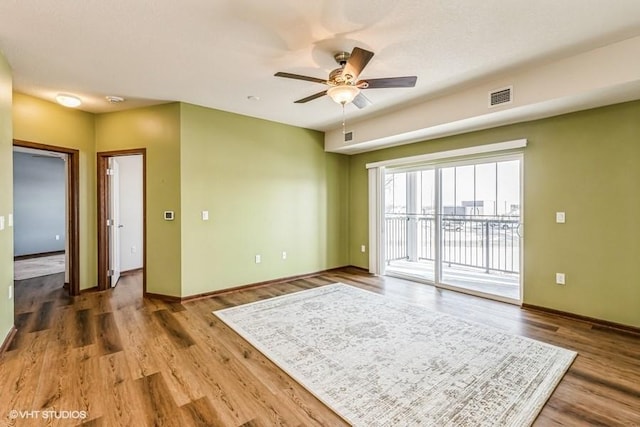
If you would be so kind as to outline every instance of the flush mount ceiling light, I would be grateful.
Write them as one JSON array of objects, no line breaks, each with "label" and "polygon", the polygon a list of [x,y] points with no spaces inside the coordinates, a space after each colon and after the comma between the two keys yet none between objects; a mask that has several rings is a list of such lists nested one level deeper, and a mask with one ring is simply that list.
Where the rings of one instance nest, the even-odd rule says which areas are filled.
[{"label": "flush mount ceiling light", "polygon": [[360,89],[358,87],[350,85],[342,85],[338,86],[334,86],[328,89],[327,93],[331,98],[336,103],[344,105],[349,103],[353,101],[358,94],[360,93]]},{"label": "flush mount ceiling light", "polygon": [[58,94],[55,99],[61,105],[66,107],[73,108],[80,106],[82,102],[81,101],[78,97],[72,95],[64,94]]}]

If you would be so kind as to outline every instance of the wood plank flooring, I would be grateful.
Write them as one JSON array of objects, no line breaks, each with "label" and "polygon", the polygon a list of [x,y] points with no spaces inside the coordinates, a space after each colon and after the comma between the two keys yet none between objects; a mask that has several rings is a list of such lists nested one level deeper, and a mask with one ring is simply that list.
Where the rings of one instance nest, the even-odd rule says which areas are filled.
[{"label": "wood plank flooring", "polygon": [[[548,314],[523,310],[517,307],[394,278],[372,277],[356,269],[347,268],[318,276],[234,292],[181,305],[141,297],[141,274],[124,276],[115,290],[69,298],[62,289],[62,274],[15,282],[17,336],[0,361],[0,425],[35,426],[68,426],[81,424],[105,426],[343,426],[345,422],[213,315],[214,310],[320,286],[339,281],[447,313],[577,351],[579,355],[536,420],[535,426],[640,426],[640,336]],[[20,411],[85,411],[86,419],[44,418],[31,413],[31,418],[10,419],[9,414],[12,409]]]}]

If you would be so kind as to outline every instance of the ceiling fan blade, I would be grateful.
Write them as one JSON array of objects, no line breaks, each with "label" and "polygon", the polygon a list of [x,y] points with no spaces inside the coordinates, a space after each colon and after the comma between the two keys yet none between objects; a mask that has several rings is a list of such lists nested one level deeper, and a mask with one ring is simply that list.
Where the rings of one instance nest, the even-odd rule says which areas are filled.
[{"label": "ceiling fan blade", "polygon": [[370,105],[372,105],[372,103],[364,94],[360,92],[353,100],[352,103],[357,107],[360,109],[364,108]]},{"label": "ceiling fan blade", "polygon": [[349,59],[346,64],[343,71],[342,76],[346,78],[349,74],[351,80],[356,80],[359,75],[369,62],[374,55],[374,53],[357,47],[355,47],[351,53]]},{"label": "ceiling fan blade", "polygon": [[414,87],[417,80],[417,76],[406,76],[404,77],[383,78],[375,79],[369,79],[360,81],[356,84],[359,86],[363,83],[367,83],[369,85],[361,89],[384,88],[393,88],[410,87]]},{"label": "ceiling fan blade", "polygon": [[316,94],[308,96],[308,97],[300,99],[294,102],[295,103],[305,103],[312,100],[316,99],[323,96],[327,94],[327,90],[324,90],[324,91],[316,93]]},{"label": "ceiling fan blade", "polygon": [[305,76],[296,74],[281,72],[277,72],[274,76],[287,78],[301,80],[314,82],[324,84],[328,83],[327,82],[326,80],[313,77]]}]

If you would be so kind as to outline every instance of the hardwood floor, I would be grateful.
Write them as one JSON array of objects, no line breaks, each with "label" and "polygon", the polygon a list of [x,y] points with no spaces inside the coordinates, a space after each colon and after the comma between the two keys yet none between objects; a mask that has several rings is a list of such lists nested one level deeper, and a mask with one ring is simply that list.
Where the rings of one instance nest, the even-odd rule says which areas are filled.
[{"label": "hardwood floor", "polygon": [[[340,281],[386,295],[577,351],[579,355],[536,420],[535,426],[565,425],[640,426],[640,336],[548,314],[523,310],[517,307],[393,278],[369,276],[356,269],[344,269],[310,278],[274,284],[180,304],[142,298],[141,273],[123,277],[115,290],[87,293],[74,298],[68,297],[62,289],[62,274],[16,282],[16,337],[0,361],[0,425],[76,425],[82,422],[96,426],[340,426],[346,423],[210,313],[219,309]],[[13,409],[20,411],[79,411],[54,415],[77,417],[73,419],[55,418],[53,413],[19,414],[22,418],[13,420],[8,416]]]}]

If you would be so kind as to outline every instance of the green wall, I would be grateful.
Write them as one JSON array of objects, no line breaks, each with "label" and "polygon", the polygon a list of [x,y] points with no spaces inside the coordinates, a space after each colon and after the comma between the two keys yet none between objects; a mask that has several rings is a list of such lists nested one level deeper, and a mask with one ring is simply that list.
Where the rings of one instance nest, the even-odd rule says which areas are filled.
[{"label": "green wall", "polygon": [[[347,244],[348,234],[348,157],[324,152],[322,133],[182,103],[181,163],[182,235],[182,273],[183,295],[191,295],[283,277],[313,272],[348,264]],[[210,219],[202,222],[200,213],[209,210]],[[261,255],[262,263],[255,264],[255,254]],[[287,260],[282,259],[282,251],[287,251]]]},{"label": "green wall", "polygon": [[[180,226],[179,125],[179,103],[167,104],[153,107],[134,109],[122,112],[97,115],[63,107],[53,103],[15,92],[13,103],[14,138],[29,141],[79,150],[80,170],[80,289],[86,289],[97,285],[97,271],[96,152],[119,150],[131,148],[147,148],[147,252],[148,292],[177,296],[181,296],[180,281]],[[176,210],[177,220],[170,224],[162,220],[163,210]]]},{"label": "green wall", "polygon": [[8,227],[7,220],[9,215],[13,210],[13,166],[12,143],[12,79],[11,70],[4,56],[0,52],[0,215],[5,217],[5,229],[0,232],[0,345],[4,341],[14,324],[14,300],[8,298],[9,287],[13,285],[13,229]]},{"label": "green wall", "polygon": [[[180,105],[176,103],[167,104],[112,113],[99,114],[95,116],[96,129],[95,144],[96,152],[114,151],[138,148],[146,148],[146,217],[147,235],[146,248],[147,292],[178,297],[182,295],[181,282],[181,260],[180,241],[181,237],[180,166]],[[172,209],[175,213],[175,221],[164,221],[162,212]]]},{"label": "green wall", "polygon": [[[172,296],[186,296],[245,284],[316,271],[348,264],[347,242],[349,161],[346,156],[324,153],[321,133],[195,106],[175,103],[95,115],[67,108],[22,94],[15,94],[13,109],[15,138],[80,150],[81,290],[96,285],[96,152],[146,148],[147,292]],[[173,222],[164,221],[162,215],[165,210],[175,210],[176,218]],[[200,211],[210,210],[212,220],[201,222]],[[254,264],[254,254],[262,255],[263,263]],[[281,251],[288,252],[288,260],[281,260]]]},{"label": "green wall", "polygon": [[[529,139],[524,154],[524,302],[619,323],[640,327],[640,222],[638,218],[640,206],[640,102],[637,101],[530,122],[413,144],[352,156],[350,166],[350,263],[362,267],[368,267],[368,255],[359,252],[359,245],[368,243],[366,163],[446,150],[524,138]],[[555,211],[566,211],[567,224],[555,224]],[[555,272],[566,273],[566,286],[555,285]]]},{"label": "green wall", "polygon": [[79,150],[79,165],[80,173],[79,186],[80,268],[80,289],[86,289],[97,285],[96,272],[97,257],[96,236],[96,196],[94,132],[94,114],[68,108],[46,101],[19,93],[14,93],[13,104],[13,138],[26,141]]},{"label": "green wall", "polygon": [[[640,327],[640,224],[636,219],[640,208],[640,166],[640,101],[351,156],[324,153],[321,133],[186,104],[176,103],[98,115],[73,110],[21,94],[13,94],[13,138],[80,150],[80,177],[81,289],[96,286],[96,209],[95,152],[145,147],[147,151],[148,292],[177,296],[186,296],[350,264],[367,268],[368,256],[359,250],[361,244],[368,245],[366,163],[426,153],[523,138],[530,142],[524,153],[524,302]],[[11,76],[6,60],[0,60],[0,215],[11,213]],[[7,333],[12,323],[12,303],[6,298],[8,285],[12,284],[12,234],[0,231],[0,333]],[[568,223],[561,225],[554,222],[555,211],[566,211]],[[175,210],[176,220],[168,223],[161,218],[163,210]],[[555,272],[566,273],[566,286],[554,285]],[[201,221],[202,209],[210,211],[210,221]],[[254,264],[255,254],[262,255],[262,264]],[[281,260],[282,251],[288,252],[288,260]]]}]

